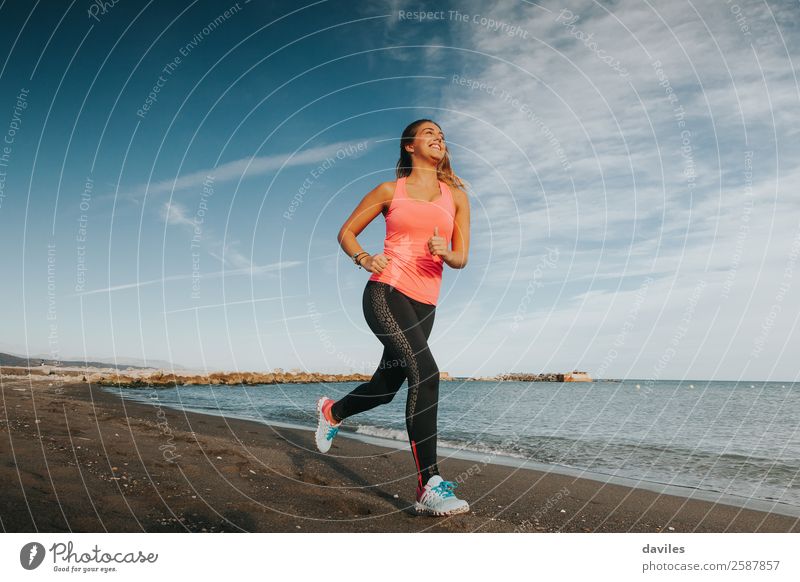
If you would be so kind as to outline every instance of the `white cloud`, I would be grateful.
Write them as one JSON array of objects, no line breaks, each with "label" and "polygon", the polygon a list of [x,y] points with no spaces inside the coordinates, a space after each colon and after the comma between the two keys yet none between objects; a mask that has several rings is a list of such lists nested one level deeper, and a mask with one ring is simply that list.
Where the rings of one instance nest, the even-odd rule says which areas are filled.
[{"label": "white cloud", "polygon": [[[202,279],[208,279],[238,276],[253,276],[258,274],[278,271],[296,266],[304,263],[297,261],[281,261],[281,262],[258,266],[251,266],[235,269],[230,269],[202,274]],[[191,279],[194,274],[183,274],[181,275],[173,275],[161,278],[116,285],[73,294],[73,296],[86,296],[131,289],[174,281]]]},{"label": "white cloud", "polygon": [[169,202],[164,202],[161,207],[161,218],[166,221],[168,225],[175,225],[186,226],[190,228],[194,228],[194,221],[189,217],[187,209],[182,205],[174,200]]},{"label": "white cloud", "polygon": [[[649,300],[664,312],[654,345],[664,345],[696,282],[705,280],[707,308],[695,314],[696,329],[710,332],[708,341],[717,345],[730,339],[730,324],[741,322],[740,334],[753,335],[768,308],[786,263],[787,249],[797,228],[798,200],[793,195],[800,159],[796,138],[798,117],[798,83],[768,9],[774,11],[788,41],[797,42],[797,29],[786,8],[739,2],[753,33],[745,36],[726,2],[694,4],[700,16],[684,3],[617,2],[605,10],[595,2],[579,1],[562,4],[579,17],[573,30],[556,21],[560,12],[508,2],[487,7],[478,1],[458,7],[463,14],[481,14],[528,30],[528,39],[511,37],[474,24],[451,27],[457,45],[480,53],[452,51],[450,69],[489,88],[473,90],[451,82],[444,90],[440,121],[448,134],[456,170],[472,183],[472,265],[479,264],[488,272],[475,273],[473,281],[482,281],[478,294],[495,294],[512,282],[505,313],[513,312],[546,245],[558,247],[561,254],[557,269],[543,269],[540,304],[555,306],[545,319],[529,317],[526,337],[537,337],[536,355],[544,357],[569,333],[588,338],[612,332],[620,314],[598,319],[616,302],[628,303],[639,282],[650,273],[657,282],[649,289]],[[475,321],[488,321],[481,343],[487,345],[502,339],[508,320],[493,325],[483,304],[469,312]],[[744,218],[744,150],[754,150],[752,213]],[[718,360],[699,363],[709,374],[721,361],[746,360],[747,341],[739,344],[737,353],[718,353],[698,339],[697,348],[713,350]],[[672,104],[651,63],[657,58],[679,102]],[[600,60],[594,47],[619,60],[630,73],[626,78]],[[736,280],[730,296],[720,300],[721,286],[731,275]],[[784,313],[800,312],[799,299],[786,298]],[[725,325],[711,321],[716,307],[727,310]],[[763,361],[748,373],[769,375],[771,363]],[[682,156],[683,130],[689,130],[690,157]],[[494,359],[495,371],[507,369],[511,360]],[[683,106],[685,127],[679,127],[675,106]],[[675,366],[666,377],[679,377],[684,371]],[[565,171],[558,146],[570,163]],[[580,40],[591,33],[594,46]],[[790,370],[784,363],[779,369],[785,378]],[[475,354],[470,354],[463,364],[473,365]],[[748,228],[744,243],[739,232]],[[569,340],[573,350],[581,341]]]},{"label": "white cloud", "polygon": [[146,193],[151,196],[194,188],[200,188],[209,176],[213,176],[214,184],[249,178],[284,168],[317,164],[332,156],[344,148],[351,147],[359,143],[372,142],[379,138],[364,138],[353,140],[341,141],[326,145],[313,147],[297,152],[289,152],[257,157],[247,157],[225,163],[219,166],[199,170],[184,174],[174,179],[157,181],[147,184],[143,184],[133,188],[133,197],[138,198]]}]

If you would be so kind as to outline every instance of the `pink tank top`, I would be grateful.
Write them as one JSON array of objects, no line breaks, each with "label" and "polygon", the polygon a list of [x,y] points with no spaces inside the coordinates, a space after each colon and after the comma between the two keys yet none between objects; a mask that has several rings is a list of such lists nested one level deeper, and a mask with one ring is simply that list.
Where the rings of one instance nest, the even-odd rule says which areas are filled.
[{"label": "pink tank top", "polygon": [[434,234],[434,227],[438,227],[438,235],[445,238],[449,249],[454,226],[455,208],[451,191],[445,183],[439,180],[440,196],[432,202],[410,198],[406,191],[406,177],[397,180],[394,195],[385,217],[386,225],[386,234],[383,253],[391,260],[381,273],[373,273],[369,280],[380,281],[391,285],[401,292],[420,302],[436,305],[440,291],[443,267],[443,261],[440,256],[431,255],[428,248],[428,241]]}]

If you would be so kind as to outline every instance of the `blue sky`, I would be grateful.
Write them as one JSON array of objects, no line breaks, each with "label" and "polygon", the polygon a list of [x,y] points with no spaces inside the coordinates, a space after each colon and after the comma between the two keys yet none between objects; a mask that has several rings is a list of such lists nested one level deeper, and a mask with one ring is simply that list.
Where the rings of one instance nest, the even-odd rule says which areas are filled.
[{"label": "blue sky", "polygon": [[[394,179],[399,134],[407,123],[422,116],[436,119],[446,133],[455,171],[470,183],[473,246],[466,270],[446,269],[431,344],[440,369],[456,375],[585,370],[600,378],[797,380],[800,220],[798,209],[798,7],[792,2],[565,2],[444,3],[252,2],[118,3],[101,11],[90,3],[5,2],[0,8],[3,51],[0,126],[6,148],[0,178],[0,219],[5,279],[0,298],[6,307],[0,349],[20,354],[169,361],[197,369],[373,371],[382,350],[361,313],[361,294],[368,274],[351,263],[335,242],[338,229],[362,196],[380,182]],[[380,215],[358,238],[366,250],[380,252],[385,227]]]}]

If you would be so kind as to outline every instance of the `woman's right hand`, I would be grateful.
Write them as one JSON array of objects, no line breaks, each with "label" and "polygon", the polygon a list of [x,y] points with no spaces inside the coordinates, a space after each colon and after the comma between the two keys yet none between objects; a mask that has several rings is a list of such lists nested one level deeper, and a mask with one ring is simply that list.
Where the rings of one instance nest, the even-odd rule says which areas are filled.
[{"label": "woman's right hand", "polygon": [[386,257],[383,253],[375,255],[371,255],[361,261],[361,265],[368,271],[374,273],[381,273],[386,267],[391,259]]}]

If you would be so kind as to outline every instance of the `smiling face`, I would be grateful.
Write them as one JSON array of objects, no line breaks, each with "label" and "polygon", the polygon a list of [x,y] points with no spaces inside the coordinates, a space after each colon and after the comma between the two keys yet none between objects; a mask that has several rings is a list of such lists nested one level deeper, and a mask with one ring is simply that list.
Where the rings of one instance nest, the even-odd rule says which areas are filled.
[{"label": "smiling face", "polygon": [[425,122],[419,126],[414,140],[414,144],[406,147],[407,151],[414,156],[421,156],[429,159],[437,164],[446,156],[446,146],[442,130],[435,123],[429,122]]}]

